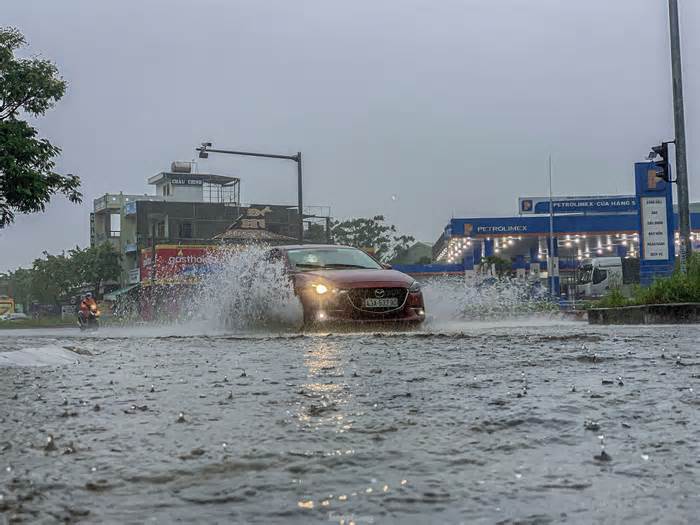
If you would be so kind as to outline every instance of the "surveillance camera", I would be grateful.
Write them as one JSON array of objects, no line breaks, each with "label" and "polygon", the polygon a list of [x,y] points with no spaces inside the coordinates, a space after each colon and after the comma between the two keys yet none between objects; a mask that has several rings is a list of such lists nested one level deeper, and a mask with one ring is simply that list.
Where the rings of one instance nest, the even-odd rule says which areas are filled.
[{"label": "surveillance camera", "polygon": [[205,151],[200,151],[199,154],[199,158],[202,159],[207,159],[208,157],[208,153]]}]

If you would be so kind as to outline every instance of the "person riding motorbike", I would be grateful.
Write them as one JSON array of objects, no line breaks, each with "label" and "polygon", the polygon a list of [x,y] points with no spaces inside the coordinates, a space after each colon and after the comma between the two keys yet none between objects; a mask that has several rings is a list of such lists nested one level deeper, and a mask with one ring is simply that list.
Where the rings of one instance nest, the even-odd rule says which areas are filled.
[{"label": "person riding motorbike", "polygon": [[87,325],[89,322],[92,314],[96,318],[99,314],[97,308],[97,304],[92,295],[92,293],[88,292],[83,299],[80,304],[79,311],[79,322],[81,326]]}]

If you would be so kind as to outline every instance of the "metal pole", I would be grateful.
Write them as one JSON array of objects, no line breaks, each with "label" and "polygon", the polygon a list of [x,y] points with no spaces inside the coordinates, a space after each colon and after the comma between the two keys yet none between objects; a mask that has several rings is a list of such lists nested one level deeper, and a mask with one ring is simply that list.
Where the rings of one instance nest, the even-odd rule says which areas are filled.
[{"label": "metal pole", "polygon": [[302,155],[300,151],[295,155],[287,155],[271,154],[255,152],[249,152],[234,150],[213,149],[208,145],[204,144],[200,147],[195,148],[196,151],[200,152],[200,156],[208,155],[208,153],[219,153],[243,156],[292,160],[297,163],[298,171],[298,226],[299,230],[298,235],[299,242],[303,244],[303,203],[302,180]]},{"label": "metal pole", "polygon": [[678,202],[680,238],[680,261],[681,271],[685,273],[686,269],[686,260],[692,251],[690,231],[689,193],[687,168],[682,78],[678,7],[678,0],[669,0],[669,11],[671,55],[675,133],[676,175]]},{"label": "metal pole", "polygon": [[151,219],[152,223],[151,224],[151,266],[150,279],[152,285],[155,281],[156,267],[156,244],[155,240],[156,236],[156,222]]},{"label": "metal pole", "polygon": [[299,242],[303,245],[304,239],[304,233],[303,210],[302,176],[302,156],[301,152],[298,152],[295,161],[296,159],[298,170],[298,218],[299,230],[298,234]]},{"label": "metal pole", "polygon": [[554,296],[554,280],[553,265],[554,261],[553,228],[553,208],[552,185],[552,159],[550,154],[548,158],[549,193],[549,234],[548,267],[548,273],[550,284],[550,294]]}]

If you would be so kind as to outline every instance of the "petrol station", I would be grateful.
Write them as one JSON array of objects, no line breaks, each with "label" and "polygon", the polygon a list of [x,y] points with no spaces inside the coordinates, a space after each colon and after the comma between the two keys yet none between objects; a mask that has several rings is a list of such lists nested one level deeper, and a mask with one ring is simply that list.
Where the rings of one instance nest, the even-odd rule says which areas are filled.
[{"label": "petrol station", "polygon": [[[656,162],[641,162],[635,164],[635,195],[544,197],[521,197],[518,201],[518,215],[509,217],[472,217],[451,219],[433,248],[434,259],[448,269],[473,273],[484,257],[494,256],[511,261],[514,273],[519,277],[548,279],[554,294],[559,294],[561,277],[571,278],[583,260],[602,257],[638,258],[640,265],[640,282],[648,285],[655,277],[668,275],[674,270],[676,246],[679,242],[678,215],[673,212],[672,184],[660,177]],[[700,246],[700,213],[691,213],[691,227],[693,244],[696,249]]]}]

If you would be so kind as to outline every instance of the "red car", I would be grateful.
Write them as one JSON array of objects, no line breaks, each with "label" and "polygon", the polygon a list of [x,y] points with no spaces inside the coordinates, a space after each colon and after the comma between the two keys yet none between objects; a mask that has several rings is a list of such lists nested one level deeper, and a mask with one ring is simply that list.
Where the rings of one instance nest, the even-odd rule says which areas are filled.
[{"label": "red car", "polygon": [[333,245],[294,245],[274,247],[271,252],[272,258],[283,258],[293,279],[295,292],[303,304],[305,325],[315,325],[334,322],[385,323],[404,325],[418,325],[425,320],[425,308],[420,285],[415,279],[378,262],[366,253],[353,247]]}]

